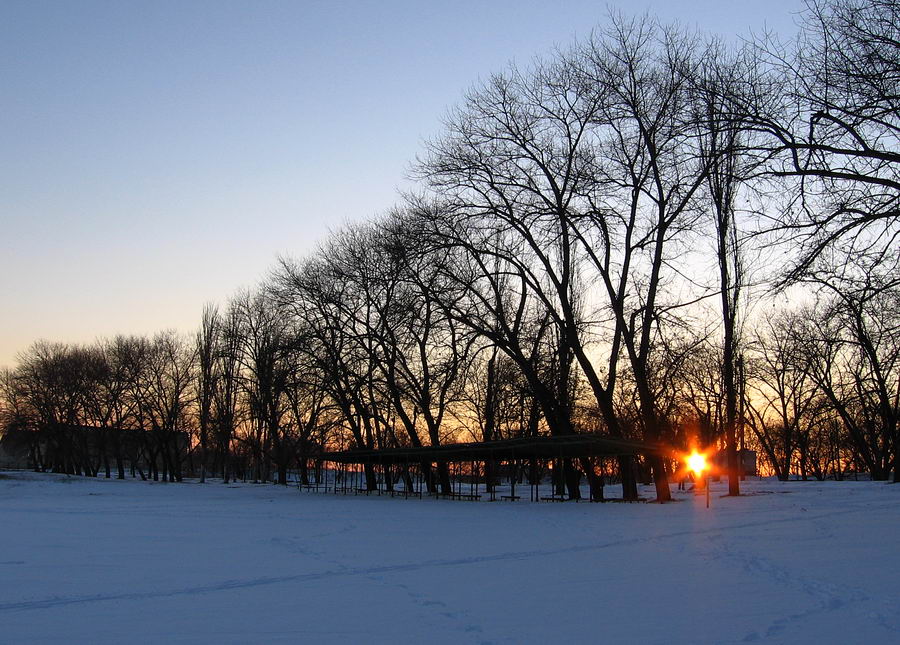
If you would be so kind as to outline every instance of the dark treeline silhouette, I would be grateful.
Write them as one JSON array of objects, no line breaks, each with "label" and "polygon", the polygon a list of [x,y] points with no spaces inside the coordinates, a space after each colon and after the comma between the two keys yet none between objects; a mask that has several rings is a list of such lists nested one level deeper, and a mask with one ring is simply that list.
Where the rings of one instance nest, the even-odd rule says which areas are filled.
[{"label": "dark treeline silhouette", "polygon": [[[898,412],[900,408],[900,173],[900,13],[897,1],[831,0],[808,3],[796,42],[764,38],[736,47],[646,18],[613,17],[587,40],[530,65],[494,75],[469,90],[412,168],[420,190],[375,221],[344,227],[303,260],[283,259],[259,289],[237,295],[222,309],[208,305],[196,336],[117,337],[88,347],[37,342],[0,383],[5,444],[28,451],[36,468],[89,475],[118,473],[180,481],[185,474],[286,483],[292,469],[305,479],[308,460],[323,450],[439,445],[450,442],[590,432],[725,452],[730,494],[739,494],[738,449],[756,449],[765,467],[779,477],[843,478],[850,473],[898,481]],[[561,485],[576,499],[582,477],[593,486],[610,473],[622,480],[625,499],[637,498],[637,481],[654,482],[658,500],[667,501],[676,463],[660,457],[623,457],[611,464],[585,459],[563,464]],[[430,489],[450,489],[448,464],[422,464]],[[365,485],[375,488],[375,472],[368,470]]]}]

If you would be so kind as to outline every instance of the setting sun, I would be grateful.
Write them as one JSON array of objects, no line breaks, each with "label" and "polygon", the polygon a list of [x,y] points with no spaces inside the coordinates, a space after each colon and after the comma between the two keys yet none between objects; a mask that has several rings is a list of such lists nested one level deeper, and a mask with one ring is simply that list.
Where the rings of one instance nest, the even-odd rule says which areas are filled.
[{"label": "setting sun", "polygon": [[687,466],[698,475],[708,468],[706,457],[705,455],[695,451],[690,455],[686,459]]}]

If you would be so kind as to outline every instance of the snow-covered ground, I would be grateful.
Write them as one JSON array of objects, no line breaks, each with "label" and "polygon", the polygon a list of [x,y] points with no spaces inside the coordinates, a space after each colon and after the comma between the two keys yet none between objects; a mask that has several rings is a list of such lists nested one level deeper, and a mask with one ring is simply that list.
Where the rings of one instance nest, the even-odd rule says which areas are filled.
[{"label": "snow-covered ground", "polygon": [[448,501],[308,493],[269,485],[165,484],[5,472],[0,480],[0,643],[564,643],[735,643],[900,643],[900,486],[867,482],[744,482],[745,498],[721,498],[725,483],[713,488],[712,509],[706,510],[703,497],[679,492],[681,502],[667,505]]}]

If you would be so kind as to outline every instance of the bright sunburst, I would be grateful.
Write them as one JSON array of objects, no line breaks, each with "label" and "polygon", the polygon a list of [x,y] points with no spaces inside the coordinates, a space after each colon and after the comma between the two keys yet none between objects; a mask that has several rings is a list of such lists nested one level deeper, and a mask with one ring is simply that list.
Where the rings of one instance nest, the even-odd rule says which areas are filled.
[{"label": "bright sunburst", "polygon": [[686,458],[687,466],[698,475],[708,468],[706,456],[703,454],[695,451]]}]

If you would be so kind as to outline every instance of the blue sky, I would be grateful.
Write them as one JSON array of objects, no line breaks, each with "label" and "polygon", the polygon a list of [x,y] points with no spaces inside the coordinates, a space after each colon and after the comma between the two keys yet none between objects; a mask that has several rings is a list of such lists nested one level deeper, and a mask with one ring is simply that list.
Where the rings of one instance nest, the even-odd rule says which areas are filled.
[{"label": "blue sky", "polygon": [[730,38],[765,29],[792,34],[800,0],[752,2],[715,1],[551,2],[547,1],[441,2],[228,2],[53,2],[4,0],[0,5],[0,224],[0,366],[13,364],[15,354],[38,338],[82,342],[117,333],[147,333],[166,328],[193,330],[205,301],[225,301],[230,294],[261,279],[278,254],[303,255],[344,222],[372,217],[395,203],[409,164],[428,137],[440,131],[440,117],[477,78],[571,42],[605,21],[608,6],[631,14],[646,11]]}]

